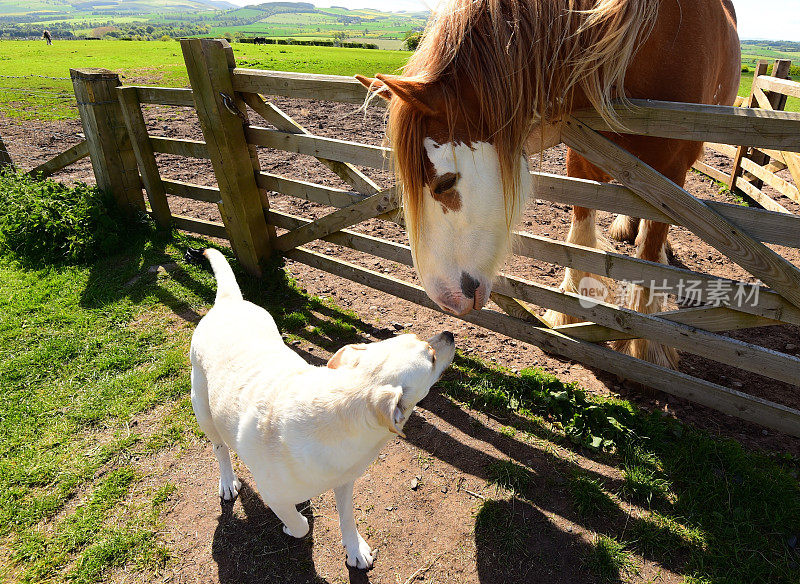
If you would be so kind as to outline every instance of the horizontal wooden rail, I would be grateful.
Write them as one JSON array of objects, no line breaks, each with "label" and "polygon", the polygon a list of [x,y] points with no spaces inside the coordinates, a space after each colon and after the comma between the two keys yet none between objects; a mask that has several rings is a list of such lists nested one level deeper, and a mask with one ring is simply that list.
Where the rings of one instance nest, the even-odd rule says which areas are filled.
[{"label": "horizontal wooden rail", "polygon": [[728,183],[730,179],[729,175],[718,169],[705,163],[705,162],[698,160],[693,165],[694,169],[708,176],[721,183],[726,184]]},{"label": "horizontal wooden rail", "polygon": [[229,240],[230,238],[224,224],[218,222],[214,222],[178,215],[172,215],[172,221],[175,228],[203,235]]},{"label": "horizontal wooden rail", "polygon": [[[624,186],[543,173],[533,172],[533,196],[544,200],[602,210],[668,223],[675,223],[670,217],[639,197],[631,190]],[[704,203],[726,219],[734,223],[750,236],[762,242],[800,248],[800,217],[702,199]]]},{"label": "horizontal wooden rail", "polygon": [[800,98],[800,83],[785,79],[769,76],[760,76],[756,78],[755,82],[759,88],[792,97]]},{"label": "horizontal wooden rail", "polygon": [[149,138],[154,152],[203,159],[209,159],[209,154],[205,142],[193,140],[161,137],[149,135]]},{"label": "horizontal wooden rail", "polygon": [[[619,281],[656,283],[661,291],[668,292],[680,297],[687,295],[687,284],[699,280],[701,288],[711,289],[718,285],[722,288],[735,290],[742,283],[667,265],[606,251],[555,240],[526,233],[517,233],[514,243],[515,254],[608,277]],[[764,287],[759,287],[758,304],[752,306],[745,303],[741,306],[731,307],[737,311],[795,324],[800,324],[800,310],[776,293]],[[705,293],[700,297],[705,299]]]},{"label": "horizontal wooden rail", "polygon": [[246,136],[248,143],[321,158],[351,163],[357,165],[381,169],[389,167],[389,156],[390,150],[387,148],[305,134],[288,133],[256,126],[247,126],[246,131]]},{"label": "horizontal wooden rail", "polygon": [[87,141],[83,140],[78,143],[45,162],[28,171],[28,174],[32,176],[49,177],[64,168],[88,156],[89,154],[89,149]]},{"label": "horizontal wooden rail", "polygon": [[259,186],[265,190],[277,192],[334,207],[345,207],[362,199],[366,196],[359,193],[287,178],[262,171],[256,175],[256,180]]},{"label": "horizontal wooden rail", "polygon": [[[235,68],[233,72],[233,89],[240,92],[248,92],[296,98],[332,101],[357,104],[363,104],[367,95],[367,89],[353,77],[264,70],[257,69]],[[382,106],[383,99],[377,99],[373,102]]]},{"label": "horizontal wooden rail", "polygon": [[796,152],[800,152],[800,113],[762,110],[738,107],[705,105],[635,99],[630,101],[634,107],[628,108],[621,106],[617,107],[617,115],[624,130],[611,128],[595,110],[575,112],[574,117],[593,129],[604,131],[617,131],[621,133],[687,140],[717,142]]},{"label": "horizontal wooden rail", "polygon": [[[602,346],[572,338],[551,329],[533,326],[528,322],[497,312],[484,309],[465,316],[463,320],[540,347],[545,350],[609,372],[685,399],[714,408],[721,412],[800,437],[800,411],[737,391],[622,354]],[[421,287],[305,249],[301,247],[285,253],[288,258],[434,310],[439,310]]]},{"label": "horizontal wooden rail", "polygon": [[176,180],[168,179],[161,179],[166,193],[194,200],[215,203],[219,203],[221,200],[219,189],[216,187],[203,186]]},{"label": "horizontal wooden rail", "polygon": [[192,89],[142,86],[135,86],[139,103],[148,104],[189,107],[195,108]]}]

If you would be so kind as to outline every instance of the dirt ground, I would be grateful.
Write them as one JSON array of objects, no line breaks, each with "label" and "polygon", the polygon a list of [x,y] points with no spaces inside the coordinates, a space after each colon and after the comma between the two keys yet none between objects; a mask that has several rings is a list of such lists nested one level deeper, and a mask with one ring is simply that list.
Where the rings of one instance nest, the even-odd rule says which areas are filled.
[{"label": "dirt ground", "polygon": [[[378,553],[376,569],[369,573],[368,582],[405,583],[413,581],[474,582],[593,582],[581,563],[594,531],[578,520],[562,496],[554,496],[575,464],[603,477],[611,485],[620,480],[616,470],[576,455],[537,449],[499,432],[506,423],[456,406],[438,395],[429,396],[407,426],[408,441],[394,440],[356,486],[356,506],[359,528]],[[166,538],[174,552],[186,560],[168,570],[163,580],[177,582],[256,582],[269,570],[271,581],[341,582],[366,580],[363,574],[345,570],[332,492],[313,499],[306,513],[313,525],[313,537],[298,543],[282,536],[276,519],[248,488],[237,505],[217,516],[216,466],[208,445],[199,442],[183,452],[162,452],[156,476],[181,484],[181,494],[168,516]],[[733,438],[752,448],[800,455],[799,440],[664,394],[644,395],[607,374],[543,353],[540,349],[289,260],[287,267],[307,292],[328,298],[355,312],[378,333],[406,329],[425,337],[445,329],[453,331],[461,351],[517,370],[534,365],[597,394],[620,394],[647,409],[658,410],[715,434]],[[487,486],[485,468],[489,461],[512,458],[529,467],[537,478],[535,497],[513,512],[542,527],[527,536],[540,561],[515,563],[512,557],[501,561],[474,543],[475,510],[495,488]],[[380,145],[383,138],[382,111],[359,112],[355,106],[278,98],[275,103],[314,134]],[[23,168],[30,168],[79,141],[80,122],[21,122],[0,117],[0,132],[12,157]],[[679,367],[683,372],[794,408],[800,408],[798,388],[685,353]],[[753,277],[683,228],[672,228],[670,238],[676,266],[754,283]],[[258,155],[264,171],[346,189],[338,177],[312,158],[261,148]],[[144,106],[150,133],[160,136],[203,139],[194,112],[186,109]],[[564,240],[569,227],[569,207],[531,199],[520,228],[535,234]],[[799,328],[789,325],[736,332],[730,336],[776,350],[800,356]],[[216,184],[209,161],[158,155],[162,176],[203,185]],[[308,247],[417,283],[413,270],[322,241]],[[552,286],[560,284],[563,268],[516,256],[503,271]],[[331,211],[323,206],[269,192],[272,208],[308,217],[319,217]],[[216,205],[169,197],[172,213],[219,221]],[[700,198],[734,202],[709,179],[690,172],[686,188]],[[404,235],[395,225],[371,219],[356,230],[404,243]],[[532,166],[563,175],[566,151],[563,146],[549,150]],[[662,582],[681,582],[682,577],[645,559],[638,575],[644,582],[658,574]],[[94,181],[87,158],[57,175],[55,179]],[[323,349],[305,342],[294,348],[308,359],[319,361],[330,356]],[[363,169],[377,182],[387,187],[393,182],[389,172]],[[731,160],[709,152],[704,161],[725,171]],[[775,248],[789,260],[800,266],[800,250]],[[606,229],[613,217],[600,211],[597,221]],[[782,197],[780,202],[795,213],[800,206]],[[614,243],[620,252],[632,253],[631,245]],[[250,477],[240,464],[240,476]],[[297,580],[298,567],[306,580]]]}]

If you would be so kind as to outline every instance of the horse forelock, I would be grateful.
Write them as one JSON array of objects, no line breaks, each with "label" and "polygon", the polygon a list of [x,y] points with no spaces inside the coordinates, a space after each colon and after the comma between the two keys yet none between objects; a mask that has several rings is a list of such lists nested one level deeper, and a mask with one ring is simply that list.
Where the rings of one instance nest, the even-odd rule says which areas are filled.
[{"label": "horse forelock", "polygon": [[498,154],[508,219],[524,194],[519,192],[519,174],[526,138],[541,120],[556,121],[576,107],[592,105],[611,125],[618,123],[611,101],[624,96],[625,73],[637,49],[650,32],[658,12],[660,0],[448,0],[430,22],[417,49],[402,72],[438,85],[445,108],[435,119],[427,118],[410,105],[394,98],[390,104],[387,134],[394,150],[395,171],[403,187],[404,212],[412,241],[417,239],[425,176],[424,137],[429,136],[432,127],[443,128],[436,142],[478,140],[491,142]]}]

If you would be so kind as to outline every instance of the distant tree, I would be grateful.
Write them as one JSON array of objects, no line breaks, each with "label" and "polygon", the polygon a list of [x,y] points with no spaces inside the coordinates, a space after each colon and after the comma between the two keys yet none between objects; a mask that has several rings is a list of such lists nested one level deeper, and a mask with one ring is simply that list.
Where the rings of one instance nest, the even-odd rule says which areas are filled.
[{"label": "distant tree", "polygon": [[406,35],[404,40],[404,44],[409,51],[414,51],[418,48],[422,35],[421,31],[409,31]]}]

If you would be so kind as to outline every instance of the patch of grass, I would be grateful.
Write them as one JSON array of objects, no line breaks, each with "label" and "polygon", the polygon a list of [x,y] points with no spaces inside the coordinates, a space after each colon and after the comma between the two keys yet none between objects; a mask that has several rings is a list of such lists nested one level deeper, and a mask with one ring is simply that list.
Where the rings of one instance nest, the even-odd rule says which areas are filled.
[{"label": "patch of grass", "polygon": [[632,544],[635,549],[650,557],[666,558],[670,560],[678,553],[692,553],[701,554],[706,548],[708,543],[701,529],[685,525],[675,518],[651,512],[648,516],[634,520],[629,531]]},{"label": "patch of grass", "polygon": [[124,223],[111,198],[96,188],[79,182],[69,186],[51,180],[39,181],[22,173],[0,168],[0,190],[3,194],[3,204],[0,208],[0,245],[5,253],[10,252],[27,261],[35,263],[85,262],[107,254],[119,246]]},{"label": "patch of grass", "polygon": [[619,582],[622,576],[636,572],[636,565],[632,558],[632,554],[626,549],[625,545],[610,537],[603,535],[599,535],[594,540],[592,549],[585,561],[587,568],[603,582]]},{"label": "patch of grass", "polygon": [[641,505],[650,506],[662,506],[668,503],[668,495],[670,491],[669,482],[657,471],[644,465],[635,463],[625,463],[623,467],[624,482],[620,492],[623,497]]},{"label": "patch of grass", "polygon": [[603,482],[599,479],[595,479],[588,477],[585,473],[577,472],[569,479],[569,487],[572,500],[574,506],[579,515],[583,517],[592,517],[610,515],[618,510],[618,506],[605,490]]},{"label": "patch of grass", "polygon": [[509,460],[501,460],[490,463],[487,467],[487,474],[490,484],[494,484],[499,489],[504,489],[518,496],[524,496],[524,494],[532,482],[531,474],[529,470],[522,466]]},{"label": "patch of grass", "polygon": [[497,556],[495,561],[506,561],[512,557],[518,558],[526,554],[527,527],[515,516],[514,511],[515,500],[494,500],[490,499],[483,502],[476,515],[475,524],[475,544],[483,549],[490,550]]}]

